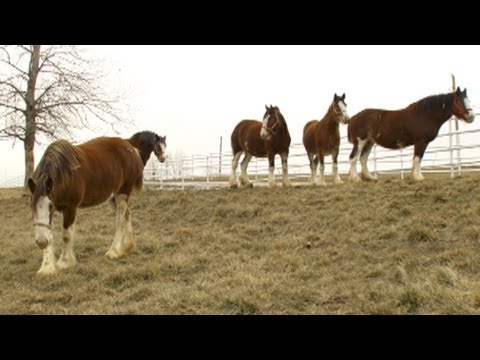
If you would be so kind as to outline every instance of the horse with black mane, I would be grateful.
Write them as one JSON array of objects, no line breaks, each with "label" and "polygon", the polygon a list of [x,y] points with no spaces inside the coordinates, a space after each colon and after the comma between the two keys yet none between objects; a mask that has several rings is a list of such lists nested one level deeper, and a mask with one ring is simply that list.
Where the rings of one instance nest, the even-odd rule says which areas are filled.
[{"label": "horse with black mane", "polygon": [[361,174],[367,180],[377,180],[369,171],[367,165],[368,156],[374,144],[390,149],[400,149],[414,144],[414,150],[412,170],[412,178],[417,181],[424,179],[421,170],[421,161],[428,144],[437,137],[440,127],[453,115],[469,123],[473,122],[475,116],[470,105],[466,88],[462,92],[458,86],[455,92],[429,96],[411,104],[404,109],[391,111],[380,109],[365,109],[351,118],[348,127],[348,138],[353,147],[350,157],[350,164],[349,179],[358,182],[361,178],[357,175],[356,164],[359,154],[362,169]]},{"label": "horse with black mane", "polygon": [[338,173],[338,167],[337,162],[340,144],[340,140],[339,123],[347,124],[350,118],[347,112],[345,100],[345,94],[338,96],[335,92],[333,100],[324,117],[320,120],[311,120],[304,126],[303,135],[303,143],[307,153],[310,164],[311,173],[310,182],[313,186],[316,182],[316,170],[320,161],[320,177],[319,184],[325,186],[327,184],[324,178],[324,158],[327,154],[332,156],[332,167],[334,183],[337,184],[343,183]]},{"label": "horse with black mane", "polygon": [[287,163],[291,139],[286,122],[278,107],[265,105],[266,109],[262,122],[255,120],[243,120],[238,123],[234,129],[231,136],[231,143],[233,155],[232,166],[229,182],[231,188],[237,188],[236,170],[241,154],[245,153],[241,166],[240,185],[247,187],[253,186],[250,182],[247,173],[248,164],[253,156],[258,157],[268,157],[269,165],[269,172],[268,183],[269,187],[275,187],[276,183],[274,179],[274,159],[276,154],[280,155],[282,164],[283,184],[284,187],[290,187],[291,185],[288,175],[288,163]]},{"label": "horse with black mane", "polygon": [[[92,207],[109,200],[116,210],[115,233],[112,245],[105,255],[111,260],[125,255],[136,247],[128,203],[132,190],[141,190],[143,186],[143,169],[153,152],[161,163],[165,161],[166,138],[149,131],[135,133],[129,140],[116,137],[99,137],[76,146],[65,140],[58,140],[49,145],[37,167],[32,178],[28,179],[28,186],[31,192],[31,208],[33,213],[35,241],[43,252],[43,262],[37,274],[53,274],[59,269],[69,268],[77,264],[73,249],[74,225],[78,208]],[[64,248],[58,262],[56,262],[53,245],[52,222],[55,210],[63,214],[63,234]]]}]

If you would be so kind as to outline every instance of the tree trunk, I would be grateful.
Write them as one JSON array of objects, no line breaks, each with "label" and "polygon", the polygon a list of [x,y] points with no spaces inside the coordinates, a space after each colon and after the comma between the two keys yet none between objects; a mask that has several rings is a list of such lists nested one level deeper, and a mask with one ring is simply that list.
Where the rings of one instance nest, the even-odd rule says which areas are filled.
[{"label": "tree trunk", "polygon": [[35,95],[36,83],[39,71],[40,45],[33,45],[29,67],[27,89],[25,99],[26,103],[25,118],[26,118],[24,147],[25,153],[25,171],[24,186],[26,189],[28,179],[33,176],[34,170],[34,150],[36,130],[36,106]]}]

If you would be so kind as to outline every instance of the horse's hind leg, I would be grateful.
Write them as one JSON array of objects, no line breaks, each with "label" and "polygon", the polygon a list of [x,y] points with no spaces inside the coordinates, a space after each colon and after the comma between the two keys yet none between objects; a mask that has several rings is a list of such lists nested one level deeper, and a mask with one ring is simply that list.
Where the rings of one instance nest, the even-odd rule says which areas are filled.
[{"label": "horse's hind leg", "polygon": [[361,181],[361,180],[357,173],[356,164],[358,157],[358,156],[362,149],[359,149],[359,139],[355,138],[353,143],[353,147],[351,153],[349,157],[350,166],[349,173],[349,181],[355,181],[353,182]]},{"label": "horse's hind leg", "polygon": [[57,263],[57,267],[60,269],[64,269],[72,267],[76,265],[76,258],[73,251],[73,242],[74,230],[76,211],[75,209],[69,209],[64,211],[63,212],[63,234],[64,248],[60,257]]},{"label": "horse's hind leg", "polygon": [[229,180],[229,184],[230,188],[237,188],[238,186],[237,182],[236,171],[238,164],[240,158],[242,153],[240,150],[239,152],[235,153],[232,160],[231,174]]},{"label": "horse's hind leg", "polygon": [[421,181],[425,179],[421,172],[421,161],[422,159],[428,143],[422,143],[424,142],[420,143],[416,143],[414,146],[414,154],[412,166],[412,176],[413,180],[417,181]]},{"label": "horse's hind leg", "polygon": [[361,146],[360,164],[361,162],[362,172],[362,176],[367,180],[372,180],[376,181],[378,179],[375,177],[369,172],[367,164],[369,155],[373,146],[373,143],[367,140],[362,140],[364,141],[359,141],[359,150]]},{"label": "horse's hind leg", "polygon": [[284,187],[291,187],[292,185],[289,179],[288,174],[288,152],[285,152],[280,154],[282,166],[282,182]]},{"label": "horse's hind leg", "polygon": [[240,184],[243,186],[248,187],[252,187],[253,185],[250,181],[247,174],[247,168],[250,161],[252,157],[252,155],[246,152],[243,161],[242,159],[241,168]]},{"label": "horse's hind leg", "polygon": [[114,239],[110,248],[105,255],[107,258],[112,259],[118,258],[123,256],[127,253],[135,248],[135,242],[133,230],[131,224],[131,219],[130,212],[127,201],[127,195],[123,194],[114,195],[117,207],[116,215]]}]

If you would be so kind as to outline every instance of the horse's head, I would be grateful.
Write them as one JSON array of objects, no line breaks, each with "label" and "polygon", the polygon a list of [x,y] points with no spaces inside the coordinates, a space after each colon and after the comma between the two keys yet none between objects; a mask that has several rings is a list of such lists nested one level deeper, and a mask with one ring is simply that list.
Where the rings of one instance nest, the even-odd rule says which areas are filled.
[{"label": "horse's head", "polygon": [[153,150],[159,161],[163,163],[166,159],[166,136],[162,137],[163,136],[156,135],[155,140],[154,150]]},{"label": "horse's head", "polygon": [[345,92],[342,96],[338,96],[335,92],[333,101],[331,105],[335,115],[337,121],[343,123],[341,124],[346,124],[350,121],[350,117],[347,112],[347,109],[345,101]]},{"label": "horse's head", "polygon": [[459,86],[454,93],[453,108],[453,114],[457,117],[464,120],[468,123],[472,123],[475,116],[471,107],[470,102],[467,96],[467,90],[461,91]]},{"label": "horse's head", "polygon": [[260,133],[260,137],[263,139],[267,139],[276,134],[279,129],[283,127],[284,120],[282,115],[278,107],[270,105],[269,107],[265,104],[266,111],[263,117],[262,123],[262,127]]},{"label": "horse's head", "polygon": [[35,240],[37,244],[41,249],[45,249],[52,240],[53,236],[51,226],[54,213],[54,207],[50,197],[52,192],[53,182],[49,176],[42,176],[36,182],[31,178],[28,179],[28,187],[31,192],[31,207],[33,215],[35,231]]}]

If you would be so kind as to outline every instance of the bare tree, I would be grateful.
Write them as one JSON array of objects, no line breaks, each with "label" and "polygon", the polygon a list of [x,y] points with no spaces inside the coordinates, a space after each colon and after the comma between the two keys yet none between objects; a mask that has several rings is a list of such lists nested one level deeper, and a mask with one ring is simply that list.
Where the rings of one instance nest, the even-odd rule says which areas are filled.
[{"label": "bare tree", "polygon": [[181,178],[182,177],[183,167],[183,161],[184,155],[182,151],[180,150],[176,150],[174,154],[169,154],[167,158],[168,162],[167,166],[171,169],[173,177],[176,180]]},{"label": "bare tree", "polygon": [[49,140],[70,137],[74,130],[92,128],[93,120],[110,125],[115,133],[115,125],[125,125],[130,122],[122,118],[117,105],[124,95],[108,93],[101,82],[107,76],[102,71],[98,61],[88,60],[77,46],[50,46],[32,45],[28,46],[0,46],[0,140],[10,139],[23,141],[25,153],[25,186],[28,179],[34,173],[34,146],[43,138]]}]

